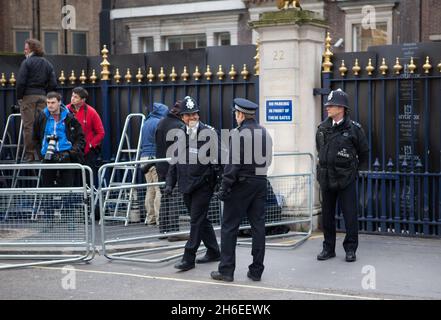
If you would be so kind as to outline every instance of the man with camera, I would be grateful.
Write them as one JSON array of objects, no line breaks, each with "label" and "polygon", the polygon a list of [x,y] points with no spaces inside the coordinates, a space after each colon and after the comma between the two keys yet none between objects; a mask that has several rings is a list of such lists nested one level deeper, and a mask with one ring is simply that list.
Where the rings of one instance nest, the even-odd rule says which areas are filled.
[{"label": "man with camera", "polygon": [[[85,138],[81,126],[73,114],[68,111],[62,104],[60,94],[56,92],[49,92],[47,95],[47,106],[40,114],[34,125],[34,142],[42,158],[43,163],[84,163],[84,156],[83,152],[85,145]],[[59,169],[57,170],[50,169],[42,171],[42,186],[61,188],[74,186],[76,178],[74,179],[75,172],[72,170]],[[45,217],[51,224],[53,221],[53,216],[54,208],[53,204],[49,203],[50,199],[46,198],[44,207]],[[68,209],[71,204],[75,202],[68,198],[68,196],[64,196],[62,200],[64,209]]]}]

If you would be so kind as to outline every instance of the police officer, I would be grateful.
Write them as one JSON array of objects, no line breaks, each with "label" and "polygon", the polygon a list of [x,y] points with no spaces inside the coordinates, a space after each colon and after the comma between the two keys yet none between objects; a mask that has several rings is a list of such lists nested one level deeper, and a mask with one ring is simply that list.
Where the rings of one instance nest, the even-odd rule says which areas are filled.
[{"label": "police officer", "polygon": [[[184,271],[190,270],[195,267],[195,263],[205,263],[219,260],[220,255],[219,248],[214,230],[211,222],[207,216],[210,202],[216,183],[217,176],[215,167],[220,165],[218,160],[206,158],[207,162],[201,161],[205,154],[199,154],[200,150],[206,143],[205,139],[198,139],[198,136],[203,135],[210,138],[209,143],[214,142],[213,138],[217,140],[218,136],[213,128],[199,121],[199,107],[193,98],[187,96],[181,101],[180,114],[185,125],[181,126],[177,142],[178,144],[184,142],[184,148],[177,149],[178,153],[175,157],[176,163],[170,166],[166,180],[166,186],[164,192],[167,196],[171,196],[173,188],[178,181],[178,190],[183,194],[183,200],[190,214],[190,236],[185,246],[185,250],[182,260],[175,264],[175,268]],[[204,257],[196,259],[196,253],[202,240],[207,250]]]},{"label": "police officer", "polygon": [[356,188],[356,179],[359,167],[367,165],[369,149],[365,134],[360,124],[350,119],[349,115],[348,96],[344,91],[338,89],[331,92],[325,105],[329,117],[319,125],[316,136],[316,143],[319,159],[318,163],[317,176],[321,188],[322,198],[322,212],[324,239],[322,252],[317,256],[317,260],[326,260],[335,256],[336,229],[335,222],[335,213],[337,198],[343,213],[346,235],[343,244],[346,254],[346,261],[351,262],[356,261],[356,252],[358,245],[358,222]]},{"label": "police officer", "polygon": [[[255,118],[258,105],[246,99],[236,98],[234,102],[235,118],[239,126],[232,132],[228,158],[229,163],[225,165],[221,188],[217,195],[220,200],[224,201],[224,206],[221,233],[221,260],[217,271],[211,272],[211,279],[230,282],[234,280],[235,263],[235,251],[239,226],[243,217],[247,216],[251,224],[252,236],[252,251],[253,261],[246,276],[254,281],[259,281],[264,270],[265,240],[265,203],[267,195],[267,169],[271,162],[271,155],[272,144],[270,136],[263,127],[259,125]],[[263,161],[259,161],[256,156],[260,156]]]}]

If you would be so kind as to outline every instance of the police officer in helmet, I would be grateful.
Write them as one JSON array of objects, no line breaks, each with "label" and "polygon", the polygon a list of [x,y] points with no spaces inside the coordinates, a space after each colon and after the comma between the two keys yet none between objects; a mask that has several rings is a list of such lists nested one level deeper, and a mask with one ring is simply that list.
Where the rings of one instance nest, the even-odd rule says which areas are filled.
[{"label": "police officer in helmet", "polygon": [[346,234],[343,244],[346,254],[346,262],[352,262],[356,260],[356,252],[358,245],[358,220],[356,190],[356,179],[360,166],[365,167],[368,161],[369,149],[365,134],[360,124],[350,119],[349,114],[348,96],[344,91],[338,89],[330,92],[325,107],[329,117],[319,125],[316,135],[316,145],[318,153],[318,159],[317,178],[321,188],[322,200],[322,212],[324,239],[322,252],[317,256],[317,260],[325,260],[335,257],[336,228],[335,221],[335,215],[337,199],[342,211],[346,230]]}]

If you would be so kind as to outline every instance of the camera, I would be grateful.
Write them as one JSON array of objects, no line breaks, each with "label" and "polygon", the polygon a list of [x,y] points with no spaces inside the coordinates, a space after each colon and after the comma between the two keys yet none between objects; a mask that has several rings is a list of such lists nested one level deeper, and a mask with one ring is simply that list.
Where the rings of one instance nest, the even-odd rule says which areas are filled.
[{"label": "camera", "polygon": [[55,135],[51,135],[46,137],[48,144],[47,150],[45,155],[44,160],[48,161],[52,161],[54,158],[54,156],[56,148],[56,144],[58,140],[58,137]]}]

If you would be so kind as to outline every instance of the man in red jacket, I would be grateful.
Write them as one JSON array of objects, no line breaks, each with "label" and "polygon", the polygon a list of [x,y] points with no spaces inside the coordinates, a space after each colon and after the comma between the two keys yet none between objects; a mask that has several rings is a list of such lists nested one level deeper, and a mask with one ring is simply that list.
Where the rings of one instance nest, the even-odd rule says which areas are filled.
[{"label": "man in red jacket", "polygon": [[71,113],[73,113],[78,121],[81,125],[85,136],[86,143],[84,151],[85,159],[85,164],[91,167],[94,173],[94,179],[96,182],[96,162],[100,152],[100,147],[105,134],[104,128],[100,117],[94,108],[85,103],[89,93],[82,87],[77,87],[72,90],[71,103],[67,107]]}]

